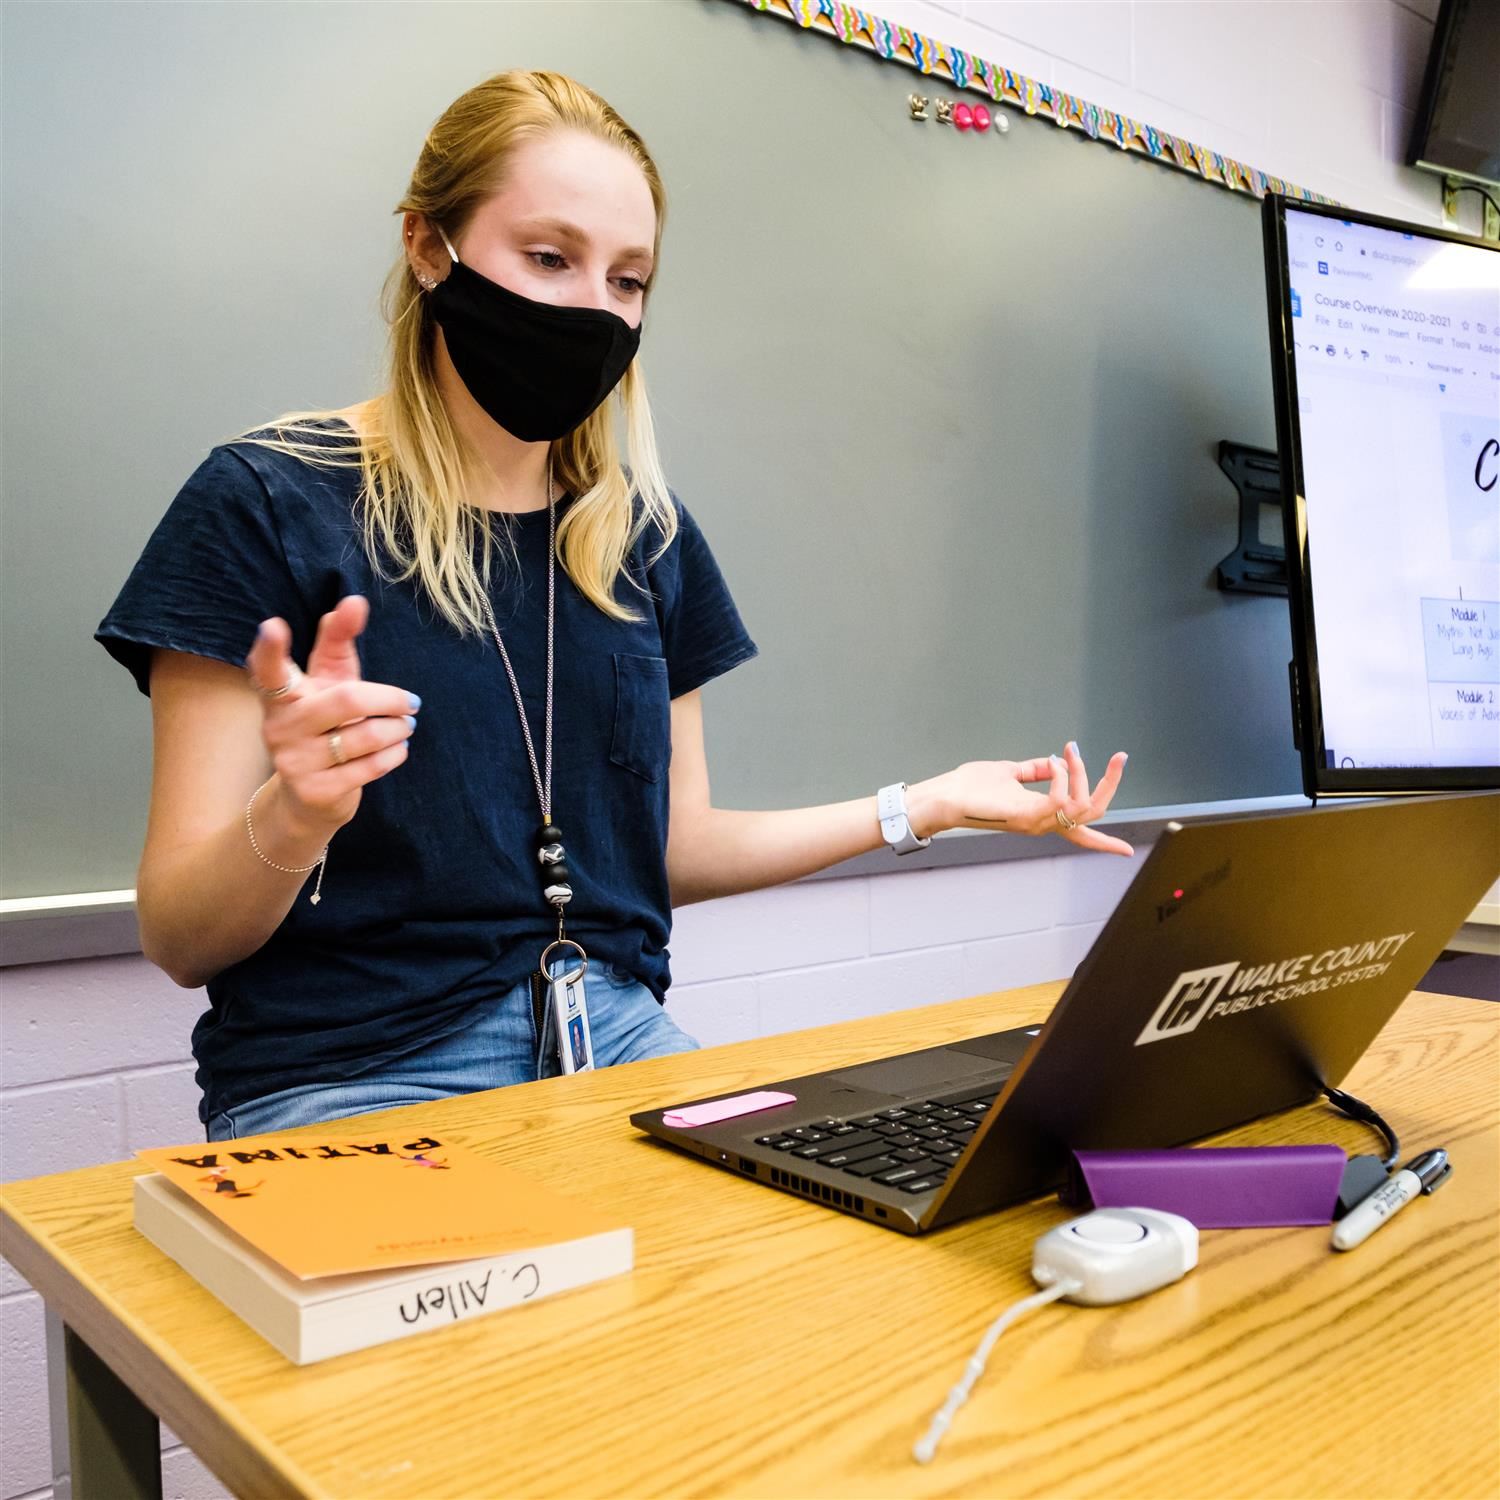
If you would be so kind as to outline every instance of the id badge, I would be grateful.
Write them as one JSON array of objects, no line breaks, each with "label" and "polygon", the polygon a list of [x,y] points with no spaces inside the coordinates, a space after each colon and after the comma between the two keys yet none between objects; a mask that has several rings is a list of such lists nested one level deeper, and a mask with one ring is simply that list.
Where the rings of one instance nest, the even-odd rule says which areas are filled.
[{"label": "id badge", "polygon": [[578,966],[561,975],[548,977],[548,1002],[552,1023],[551,1030],[557,1044],[561,1071],[566,1074],[585,1072],[595,1069],[585,987],[587,960],[580,950],[581,960]]}]

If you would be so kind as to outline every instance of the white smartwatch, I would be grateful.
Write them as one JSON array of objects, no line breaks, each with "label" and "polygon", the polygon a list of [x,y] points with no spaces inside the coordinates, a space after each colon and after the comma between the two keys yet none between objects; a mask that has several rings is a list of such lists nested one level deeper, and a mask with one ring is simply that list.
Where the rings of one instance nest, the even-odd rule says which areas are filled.
[{"label": "white smartwatch", "polygon": [[881,788],[877,794],[877,812],[884,841],[900,856],[928,846],[932,838],[918,838],[910,826],[905,799],[907,783],[897,783]]}]

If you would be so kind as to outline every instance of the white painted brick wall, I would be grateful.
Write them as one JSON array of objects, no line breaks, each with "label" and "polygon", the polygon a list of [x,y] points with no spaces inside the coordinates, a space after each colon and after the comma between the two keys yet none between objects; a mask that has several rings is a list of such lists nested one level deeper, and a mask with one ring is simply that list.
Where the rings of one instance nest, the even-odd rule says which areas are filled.
[{"label": "white painted brick wall", "polygon": [[736,976],[862,957],[869,952],[870,899],[868,879],[820,881],[685,907],[674,915],[671,949],[674,983],[691,984]]},{"label": "white painted brick wall", "polygon": [[955,998],[961,993],[962,949],[951,945],[784,972],[762,978],[759,988],[761,1034],[769,1035],[896,1010],[933,1001],[941,996]]},{"label": "white painted brick wall", "polygon": [[27,1283],[6,1260],[0,1259],[0,1303],[14,1294],[26,1291]]},{"label": "white painted brick wall", "polygon": [[144,1147],[197,1139],[202,1135],[196,1112],[201,1093],[195,1081],[195,1064],[187,1062],[148,1069],[122,1077],[125,1154],[130,1155]]},{"label": "white painted brick wall", "polygon": [[48,1416],[42,1303],[34,1294],[25,1293],[0,1300],[0,1433],[3,1444],[3,1478],[7,1497],[48,1486],[53,1480]]},{"label": "white painted brick wall", "polygon": [[121,1081],[116,1076],[22,1086],[0,1090],[0,1181],[64,1171],[123,1156]]},{"label": "white painted brick wall", "polygon": [[1068,859],[1049,859],[935,869],[894,876],[872,877],[870,951],[877,954],[953,944],[1053,926],[1059,866],[1076,862]]},{"label": "white painted brick wall", "polygon": [[[1270,0],[1266,3],[1136,3],[879,0],[875,13],[1364,209],[1436,224],[1441,218],[1436,180],[1398,165],[1430,42],[1438,0]],[[1063,976],[1081,959],[1131,873],[1124,861],[1061,858],[815,883],[687,909],[679,914],[674,942],[673,1016],[708,1045]],[[195,1139],[198,1133],[187,1038],[199,1004],[136,957],[30,967],[0,974],[0,1180],[121,1158],[143,1143]],[[0,1498],[42,1500],[52,1489],[40,1303],[10,1268],[0,1261]],[[222,1487],[166,1432],[165,1494],[178,1500],[218,1500]]]},{"label": "white painted brick wall", "polygon": [[220,1482],[190,1450],[177,1445],[172,1451],[164,1451],[162,1457],[163,1500],[228,1500],[228,1493]]},{"label": "white painted brick wall", "polygon": [[[59,994],[59,971],[55,965],[36,965],[10,970],[5,981],[4,1031],[0,1035],[6,1088],[60,1079],[112,1074],[128,1069],[159,1063],[163,1019],[186,1035],[201,1008],[201,996],[177,989],[165,980],[141,983],[139,957],[123,956],[70,966],[63,994]],[[172,1055],[187,1056],[185,1048]]]}]

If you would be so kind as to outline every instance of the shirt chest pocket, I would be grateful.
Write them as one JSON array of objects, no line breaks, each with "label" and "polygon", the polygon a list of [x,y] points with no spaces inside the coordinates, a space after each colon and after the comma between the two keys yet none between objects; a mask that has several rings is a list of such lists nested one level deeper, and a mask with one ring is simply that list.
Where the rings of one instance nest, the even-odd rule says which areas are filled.
[{"label": "shirt chest pocket", "polygon": [[652,782],[657,782],[670,763],[670,698],[666,661],[661,657],[615,653],[616,702],[610,757],[612,762]]}]

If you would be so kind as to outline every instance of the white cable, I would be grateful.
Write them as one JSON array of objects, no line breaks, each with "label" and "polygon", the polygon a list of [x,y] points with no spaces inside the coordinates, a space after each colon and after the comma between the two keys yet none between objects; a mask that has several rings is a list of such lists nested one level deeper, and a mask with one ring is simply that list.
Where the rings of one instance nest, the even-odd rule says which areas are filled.
[{"label": "white cable", "polygon": [[1011,1305],[991,1325],[968,1362],[962,1379],[952,1387],[944,1404],[934,1415],[926,1433],[914,1446],[913,1457],[919,1463],[930,1463],[942,1439],[957,1412],[968,1398],[974,1385],[982,1374],[993,1345],[1007,1328],[1027,1312],[1082,1289],[1082,1282],[1064,1278],[1040,1292]]}]

